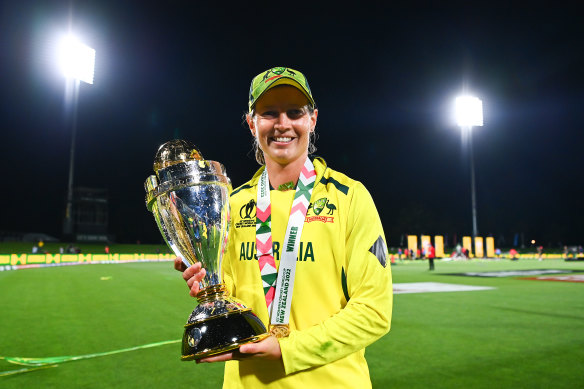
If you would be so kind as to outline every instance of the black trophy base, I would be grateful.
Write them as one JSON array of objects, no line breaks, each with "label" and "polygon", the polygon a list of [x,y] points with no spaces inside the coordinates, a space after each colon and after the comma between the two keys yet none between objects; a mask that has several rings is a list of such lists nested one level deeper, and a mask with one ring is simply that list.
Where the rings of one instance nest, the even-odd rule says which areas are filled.
[{"label": "black trophy base", "polygon": [[182,355],[181,360],[186,361],[194,360],[231,351],[238,348],[242,345],[247,343],[260,341],[268,336],[265,326],[257,316],[249,309],[243,309],[221,315],[211,317],[200,320],[189,321],[185,328],[182,343]]}]

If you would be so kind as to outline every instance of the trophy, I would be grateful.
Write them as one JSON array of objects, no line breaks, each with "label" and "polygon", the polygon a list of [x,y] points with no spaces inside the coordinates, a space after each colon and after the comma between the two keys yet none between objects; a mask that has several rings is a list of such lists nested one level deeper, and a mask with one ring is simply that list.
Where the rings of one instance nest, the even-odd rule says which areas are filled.
[{"label": "trophy", "polygon": [[246,306],[229,295],[221,279],[221,263],[227,244],[230,217],[229,196],[231,189],[231,183],[222,164],[215,161],[204,160],[199,150],[192,143],[182,140],[174,140],[161,145],[156,154],[154,164],[155,175],[151,175],[145,182],[147,209],[152,212],[161,233],[169,247],[188,266],[201,262],[207,273],[200,283],[201,288],[196,297],[199,303],[190,316],[184,328],[182,343],[182,360],[193,360],[233,350],[246,343],[258,341],[268,336],[266,329],[260,319]]}]

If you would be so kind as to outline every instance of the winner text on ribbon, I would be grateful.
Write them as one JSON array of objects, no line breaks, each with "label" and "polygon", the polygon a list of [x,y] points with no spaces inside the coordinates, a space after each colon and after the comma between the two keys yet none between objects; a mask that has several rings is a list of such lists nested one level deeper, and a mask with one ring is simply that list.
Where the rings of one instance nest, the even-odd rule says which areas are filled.
[{"label": "winner text on ribbon", "polygon": [[282,297],[278,304],[278,310],[277,317],[279,322],[284,322],[286,304],[288,293],[289,283],[291,271],[290,269],[284,269],[283,280],[283,290],[281,295]]}]

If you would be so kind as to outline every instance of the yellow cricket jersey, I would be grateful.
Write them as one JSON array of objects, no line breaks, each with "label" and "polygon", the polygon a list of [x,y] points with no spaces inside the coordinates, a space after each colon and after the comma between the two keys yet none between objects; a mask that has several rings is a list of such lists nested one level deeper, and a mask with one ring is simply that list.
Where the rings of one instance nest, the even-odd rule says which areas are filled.
[{"label": "yellow cricket jersey", "polygon": [[[283,360],[275,361],[251,360],[225,362],[224,388],[364,388],[372,387],[363,349],[389,331],[392,311],[392,281],[387,249],[380,219],[370,194],[361,183],[327,167],[324,160],[317,158],[313,160],[317,175],[299,246],[290,318],[291,336],[279,340]],[[269,320],[255,248],[257,185],[263,166],[250,181],[233,191],[230,198],[231,210],[231,222],[228,248],[222,264],[223,279],[233,296],[243,301],[263,322],[268,329]],[[270,190],[272,208],[271,221],[274,258],[278,268],[286,228],[295,191]]]}]

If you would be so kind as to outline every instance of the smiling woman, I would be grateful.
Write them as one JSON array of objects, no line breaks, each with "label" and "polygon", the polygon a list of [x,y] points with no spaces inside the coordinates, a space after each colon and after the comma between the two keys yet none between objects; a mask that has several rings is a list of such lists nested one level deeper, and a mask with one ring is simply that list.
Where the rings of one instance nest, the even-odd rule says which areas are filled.
[{"label": "smiling woman", "polygon": [[[299,99],[303,102],[298,101],[296,106],[285,110],[290,120],[295,120],[305,116],[306,113],[314,122],[308,135],[308,155],[313,154],[316,150],[314,143],[316,136],[315,128],[318,111],[316,109],[313,101],[305,97]],[[255,156],[258,163],[263,166],[266,163],[264,157],[263,149],[261,148],[255,130],[251,128],[256,125],[253,121],[260,117],[275,119],[276,112],[272,109],[275,107],[259,107],[264,113],[256,116],[259,108],[251,104],[250,112],[246,116],[246,120],[251,130],[254,137]],[[288,90],[287,94],[296,94],[300,93],[297,88],[288,87],[284,88]],[[274,99],[280,99],[280,101],[287,101],[281,95],[287,93],[279,91],[278,96],[270,96]],[[273,90],[269,90],[265,94],[272,94]],[[286,84],[279,84],[282,86],[286,86]],[[294,97],[298,99],[299,95]]]},{"label": "smiling woman", "polygon": [[[388,254],[382,225],[371,196],[362,184],[328,167],[323,158],[309,158],[311,137],[315,130],[318,114],[311,91],[303,74],[290,68],[280,67],[262,72],[252,80],[246,120],[257,147],[256,157],[262,166],[252,179],[232,192],[230,198],[232,213],[229,242],[222,264],[223,279],[231,294],[252,309],[269,329],[272,335],[258,342],[243,345],[236,351],[203,358],[199,362],[229,361],[225,364],[224,388],[268,388],[327,387],[367,388],[372,386],[363,349],[389,331],[392,308],[391,270],[387,263]],[[198,263],[185,270],[181,260],[177,259],[174,267],[181,270],[193,297],[200,292],[200,282],[206,273]]]},{"label": "smiling woman", "polygon": [[280,85],[269,90],[265,93],[255,106],[254,112],[248,114],[246,119],[252,134],[261,151],[264,162],[269,168],[280,171],[284,168],[289,172],[277,176],[278,182],[273,182],[276,177],[272,178],[272,186],[277,187],[285,182],[294,181],[298,178],[294,173],[303,165],[308,153],[308,146],[310,142],[310,134],[314,132],[317,120],[318,111],[310,106],[307,97],[296,88],[289,85]]}]

